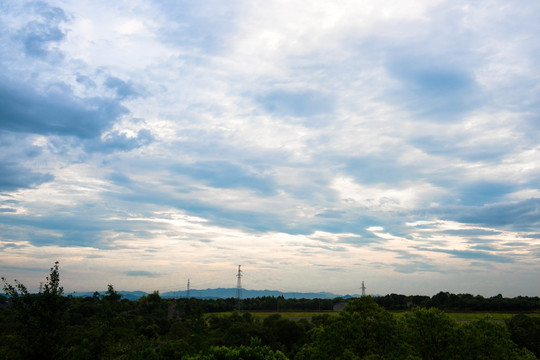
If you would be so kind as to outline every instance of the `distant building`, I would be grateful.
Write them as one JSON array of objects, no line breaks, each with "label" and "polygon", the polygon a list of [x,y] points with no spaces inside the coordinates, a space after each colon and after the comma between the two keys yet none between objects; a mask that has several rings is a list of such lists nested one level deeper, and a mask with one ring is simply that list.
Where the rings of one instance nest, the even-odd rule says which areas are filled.
[{"label": "distant building", "polygon": [[333,306],[333,311],[338,312],[342,311],[345,307],[348,304],[345,302],[341,302],[336,304]]}]

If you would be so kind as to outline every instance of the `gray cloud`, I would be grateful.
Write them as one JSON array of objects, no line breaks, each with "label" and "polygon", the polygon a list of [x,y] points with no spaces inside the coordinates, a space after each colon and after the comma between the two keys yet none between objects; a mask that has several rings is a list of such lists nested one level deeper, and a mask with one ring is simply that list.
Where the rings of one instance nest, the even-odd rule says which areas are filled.
[{"label": "gray cloud", "polygon": [[142,129],[138,131],[136,136],[130,137],[123,133],[114,132],[110,134],[103,139],[96,140],[94,139],[85,142],[85,147],[88,152],[95,152],[110,153],[116,151],[129,151],[149,144],[154,141],[154,138],[150,131],[146,129]]},{"label": "gray cloud", "polygon": [[149,277],[153,278],[155,277],[159,277],[159,274],[147,271],[135,270],[137,271],[127,271],[126,274],[127,276],[134,277]]},{"label": "gray cloud", "polygon": [[[126,82],[118,78],[114,77],[108,77],[105,82],[105,86],[111,89],[114,89],[117,95],[120,99],[131,98],[135,98],[141,95],[140,92],[136,88],[134,84],[130,82]],[[83,81],[86,79],[80,79]],[[85,83],[89,83],[86,80]]]},{"label": "gray cloud", "polygon": [[449,218],[455,219],[462,222],[468,223],[481,224],[489,226],[502,226],[511,225],[514,229],[524,231],[535,231],[540,224],[540,198],[534,198],[518,202],[510,203],[488,204],[484,206],[480,207],[458,208],[453,214],[447,214]]},{"label": "gray cloud", "polygon": [[[511,202],[512,196],[537,193],[538,65],[539,43],[536,39],[540,6],[531,1],[514,8],[496,1],[489,6],[442,1],[436,5],[419,2],[399,13],[379,2],[368,15],[364,6],[337,7],[328,12],[310,8],[298,14],[299,4],[292,2],[253,6],[242,3],[175,1],[146,2],[144,10],[121,1],[113,6],[100,0],[82,8],[78,2],[65,2],[60,8],[44,3],[12,1],[1,5],[0,64],[6,72],[0,79],[0,242],[8,242],[1,254],[22,250],[13,246],[27,241],[38,258],[44,245],[62,247],[62,252],[100,257],[104,266],[127,247],[131,256],[144,258],[144,269],[151,269],[165,249],[232,252],[230,259],[244,255],[254,268],[262,261],[271,264],[280,250],[290,265],[324,253],[332,267],[343,262],[342,279],[358,278],[347,261],[380,268],[380,283],[403,283],[420,273],[433,288],[464,272],[456,263],[466,263],[506,274],[510,263],[516,274],[539,253],[531,244],[539,231],[539,198]],[[149,280],[154,285],[156,273],[125,268],[115,271],[139,284]],[[365,206],[349,199],[383,196],[396,207]],[[182,232],[183,215],[203,218]],[[382,259],[380,264],[361,261],[363,250]],[[245,246],[229,239],[244,235],[258,240]],[[472,224],[491,229],[442,230],[445,226],[468,227]],[[307,241],[317,232],[340,234]],[[441,263],[448,256],[464,260]],[[520,240],[517,231],[532,233]],[[485,286],[479,270],[477,285]],[[376,225],[385,230],[366,231]],[[424,225],[408,226],[424,219]]]},{"label": "gray cloud", "polygon": [[89,77],[85,75],[77,74],[76,77],[76,81],[81,84],[88,88],[95,88],[97,87],[96,82]]},{"label": "gray cloud", "polygon": [[402,59],[398,61],[393,61],[389,66],[390,73],[402,81],[403,87],[399,92],[400,99],[407,99],[412,110],[431,117],[436,116],[437,120],[455,119],[455,116],[470,110],[478,104],[478,89],[472,76],[461,67],[445,65],[440,63],[442,56],[434,58],[428,55],[417,54],[418,56],[408,59]]},{"label": "gray cloud", "polygon": [[34,15],[35,20],[29,22],[19,31],[19,35],[22,39],[24,46],[24,51],[28,56],[40,58],[44,58],[51,54],[50,45],[64,40],[66,35],[64,31],[61,27],[62,23],[68,21],[68,17],[62,9],[57,7],[51,6],[43,2],[31,2],[25,7],[24,11]]},{"label": "gray cloud", "polygon": [[491,180],[493,181],[487,181],[471,183],[458,187],[460,194],[460,203],[471,206],[483,205],[487,203],[493,203],[498,202],[507,194],[517,190],[517,185],[505,182],[498,182]]},{"label": "gray cloud", "polygon": [[485,235],[497,235],[501,233],[501,231],[494,230],[490,229],[448,229],[450,230],[445,230],[440,232],[440,233],[453,235],[458,236],[467,237],[471,237]]},{"label": "gray cloud", "polygon": [[97,98],[89,99],[83,99],[77,98],[70,94],[62,92],[43,95],[37,93],[28,86],[15,85],[4,80],[0,85],[0,128],[11,131],[42,134],[72,135],[81,138],[90,138],[99,136],[103,130],[107,129],[120,115],[127,113],[127,109],[117,103],[110,100]]},{"label": "gray cloud", "polygon": [[46,182],[54,181],[54,176],[49,173],[43,173],[35,172],[16,163],[3,161],[0,161],[0,172],[3,176],[0,176],[0,191],[11,191],[22,188],[30,188],[35,187]]},{"label": "gray cloud", "polygon": [[335,107],[334,100],[329,94],[325,94],[319,91],[298,91],[276,90],[257,98],[261,105],[269,112],[278,115],[285,115],[301,117],[311,117],[331,113]]},{"label": "gray cloud", "polygon": [[275,193],[275,184],[270,176],[266,174],[261,174],[248,167],[235,164],[228,161],[202,161],[192,164],[177,164],[172,168],[172,172],[176,174],[189,176],[195,180],[200,181],[216,188],[237,188],[250,189],[266,195],[271,195]]},{"label": "gray cloud", "polygon": [[81,99],[63,91],[43,95],[36,92],[28,85],[14,84],[4,78],[0,83],[0,128],[5,130],[29,133],[67,135],[83,138],[93,138],[99,136],[103,130],[107,129],[120,115],[127,113],[127,109],[116,102],[103,98]]},{"label": "gray cloud", "polygon": [[227,42],[223,40],[236,28],[234,21],[237,10],[234,4],[227,4],[214,0],[204,2],[189,0],[180,2],[172,0],[159,1],[155,6],[159,6],[164,14],[174,23],[181,26],[162,28],[162,37],[167,41],[172,43],[203,50],[208,53],[212,53],[220,51]]},{"label": "gray cloud", "polygon": [[431,264],[424,262],[417,261],[413,261],[404,264],[396,263],[392,264],[396,272],[408,274],[419,272],[444,272],[435,266]]},{"label": "gray cloud", "polygon": [[445,253],[453,256],[458,258],[476,260],[482,260],[491,262],[504,263],[513,263],[515,259],[505,256],[499,255],[484,251],[466,250],[458,250],[436,249],[423,249],[423,250],[435,252]]}]

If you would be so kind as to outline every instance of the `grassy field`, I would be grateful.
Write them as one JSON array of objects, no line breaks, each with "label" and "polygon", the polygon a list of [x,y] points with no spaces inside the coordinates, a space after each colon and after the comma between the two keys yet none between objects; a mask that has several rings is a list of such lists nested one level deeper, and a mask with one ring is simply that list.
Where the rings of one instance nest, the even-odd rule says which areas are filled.
[{"label": "grassy field", "polygon": [[[314,316],[328,314],[331,316],[337,316],[338,312],[334,312],[330,311],[326,312],[272,312],[250,311],[243,311],[248,312],[256,319],[263,320],[269,316],[279,314],[283,318],[291,320],[299,320],[303,319],[310,320]],[[207,317],[211,316],[224,317],[229,316],[233,314],[233,312],[220,312],[218,313],[210,313],[206,314]]]},{"label": "grassy field", "polygon": [[[487,319],[498,322],[510,319],[513,316],[517,313],[502,313],[472,312],[448,312],[449,316],[459,322],[471,321],[483,319]],[[245,311],[250,313],[255,319],[263,320],[272,315],[279,314],[283,318],[291,320],[300,320],[302,319],[311,320],[312,317],[327,314],[331,316],[336,316],[340,313],[331,311],[325,312],[269,312]],[[229,316],[234,312],[224,312],[218,313],[207,314],[206,316]],[[392,312],[396,317],[401,318],[408,312],[403,311],[401,312]],[[537,313],[528,313],[525,315],[540,317],[540,313],[536,312]]]},{"label": "grassy field", "polygon": [[[497,321],[501,321],[508,320],[513,317],[517,313],[495,313],[473,312],[467,313],[448,313],[452,318],[458,321],[467,321],[478,320],[487,318],[491,320]],[[540,313],[528,313],[525,315],[531,316],[540,317]]]},{"label": "grassy field", "polygon": [[[493,321],[503,321],[511,318],[516,314],[510,313],[497,313],[475,312],[459,312],[461,313],[455,312],[447,312],[448,315],[453,319],[460,322],[477,320],[486,319],[486,318]],[[392,312],[396,317],[400,318],[404,316],[408,312]]]}]

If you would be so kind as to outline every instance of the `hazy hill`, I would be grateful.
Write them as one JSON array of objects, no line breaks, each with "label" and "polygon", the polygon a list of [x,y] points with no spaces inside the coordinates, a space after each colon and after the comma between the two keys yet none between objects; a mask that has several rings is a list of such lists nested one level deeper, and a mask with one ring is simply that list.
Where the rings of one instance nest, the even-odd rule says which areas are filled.
[{"label": "hazy hill", "polygon": [[[282,296],[287,299],[290,298],[303,298],[312,299],[316,298],[331,299],[338,297],[349,298],[351,295],[342,296],[327,292],[310,293],[294,292],[284,292],[273,290],[252,290],[242,289],[242,298],[251,298],[267,296],[274,296],[275,297]],[[217,288],[215,289],[206,289],[202,290],[194,289],[190,289],[190,297],[204,299],[228,298],[232,298],[236,297],[237,288]],[[141,297],[149,294],[142,291],[118,291],[125,299],[132,300],[137,300]],[[180,291],[171,291],[159,294],[163,298],[181,298],[186,297],[186,290]],[[78,297],[90,297],[94,295],[94,292],[75,292],[70,295]],[[357,297],[360,295],[352,295],[352,297]],[[100,295],[104,294],[106,292],[102,291]]]}]

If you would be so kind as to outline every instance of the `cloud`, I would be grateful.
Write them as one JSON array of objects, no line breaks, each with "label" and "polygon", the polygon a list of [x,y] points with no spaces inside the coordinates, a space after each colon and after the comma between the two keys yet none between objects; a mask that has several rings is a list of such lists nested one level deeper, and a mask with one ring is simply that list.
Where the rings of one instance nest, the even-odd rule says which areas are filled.
[{"label": "cloud", "polygon": [[8,208],[0,208],[0,212],[8,212],[6,213],[13,212],[11,213],[16,212],[16,209]]},{"label": "cloud", "polygon": [[148,277],[153,278],[158,277],[161,275],[152,272],[146,271],[136,270],[138,271],[127,271],[126,274],[127,276],[134,277]]},{"label": "cloud", "polygon": [[40,94],[26,84],[15,84],[4,78],[0,83],[0,128],[5,130],[28,133],[66,135],[82,138],[94,138],[100,135],[102,131],[110,127],[120,116],[129,111],[119,103],[103,98],[81,99],[63,91]]},{"label": "cloud", "polygon": [[231,35],[236,26],[235,21],[238,12],[236,3],[225,4],[219,1],[213,0],[204,3],[190,0],[181,2],[166,0],[155,4],[167,18],[170,22],[172,26],[167,26],[162,29],[162,35],[166,40],[189,48],[193,48],[202,50],[206,53],[213,53],[223,49],[227,35]]},{"label": "cloud", "polygon": [[468,183],[463,186],[459,187],[460,197],[460,202],[465,205],[479,206],[489,203],[499,202],[506,195],[516,190],[516,185],[514,184],[491,181]]},{"label": "cloud", "polygon": [[154,138],[150,131],[146,129],[142,129],[137,132],[135,136],[129,136],[125,133],[111,132],[107,134],[99,140],[93,139],[85,143],[87,151],[92,152],[97,151],[95,152],[110,153],[116,151],[129,151],[150,144],[154,139]]},{"label": "cloud", "polygon": [[54,175],[47,173],[43,173],[35,172],[16,163],[4,161],[0,161],[0,172],[2,175],[0,178],[0,191],[12,191],[18,189],[35,187],[47,182],[50,182],[54,180]]},{"label": "cloud", "polygon": [[505,263],[513,263],[515,259],[509,258],[511,257],[499,255],[484,251],[466,250],[457,250],[435,249],[424,249],[429,251],[445,253],[453,256],[459,258],[465,259],[480,260],[492,262]]},{"label": "cloud", "polygon": [[250,189],[267,196],[274,194],[276,185],[273,181],[271,176],[255,169],[239,165],[226,161],[203,161],[190,164],[177,164],[172,169],[173,174],[188,176],[198,182],[205,183],[215,188]]},{"label": "cloud", "polygon": [[135,85],[130,82],[126,82],[118,78],[114,77],[108,77],[105,82],[105,86],[111,89],[115,90],[116,94],[120,99],[133,98],[140,96],[140,92],[136,89]]},{"label": "cloud", "polygon": [[501,234],[501,231],[500,231],[493,229],[489,229],[473,228],[471,229],[452,229],[444,230],[440,233],[466,237],[468,237],[482,235],[496,235]]},{"label": "cloud", "polygon": [[312,118],[318,115],[326,115],[331,113],[335,107],[333,98],[329,95],[318,91],[299,91],[275,90],[258,98],[259,103],[263,106],[264,109],[270,113],[283,116],[309,117]]},{"label": "cloud", "polygon": [[397,263],[393,264],[395,271],[399,273],[410,274],[420,272],[437,272],[441,273],[444,271],[431,264],[424,262],[416,261],[411,262],[401,264]]},{"label": "cloud", "polygon": [[61,8],[48,5],[44,2],[30,2],[24,9],[27,15],[31,15],[34,19],[28,23],[19,30],[19,37],[21,37],[26,55],[38,58],[45,58],[53,53],[60,54],[58,50],[53,50],[52,45],[65,39],[66,35],[61,25],[69,20],[67,15]]},{"label": "cloud", "polygon": [[76,76],[76,81],[81,84],[88,88],[95,88],[97,87],[96,82],[89,77],[84,75],[78,74]]},{"label": "cloud", "polygon": [[[143,5],[99,0],[91,2],[8,2],[0,12],[0,64],[5,71],[0,83],[0,173],[0,242],[6,243],[0,255],[3,264],[46,262],[48,254],[65,256],[69,270],[94,284],[109,275],[116,288],[167,286],[185,275],[170,267],[178,253],[184,254],[186,268],[201,274],[210,287],[229,280],[226,270],[240,263],[249,264],[253,281],[268,286],[335,288],[351,288],[360,273],[384,291],[409,291],[417,284],[430,293],[467,285],[488,292],[501,286],[490,280],[503,274],[528,291],[533,291],[524,274],[537,274],[534,265],[537,259],[539,158],[537,115],[540,43],[536,38],[540,5],[530,0],[515,8],[497,0],[487,5],[463,2],[415,0],[403,6],[389,0],[335,3],[324,0],[307,8],[299,2],[267,2],[255,5],[246,2],[148,1]],[[320,269],[343,269],[338,274]]]},{"label": "cloud", "polygon": [[439,120],[451,119],[455,121],[455,117],[471,110],[478,105],[478,89],[472,75],[467,73],[460,67],[445,66],[439,63],[440,59],[436,58],[429,58],[419,55],[417,58],[395,61],[388,66],[389,72],[403,83],[398,95],[400,99],[404,99],[408,102],[407,106],[412,110],[422,115]]},{"label": "cloud", "polygon": [[461,208],[452,214],[448,214],[448,217],[465,223],[482,224],[488,226],[506,226],[510,225],[515,229],[526,231],[534,231],[540,224],[540,199],[533,198],[513,203],[505,203],[487,204],[481,207]]}]

